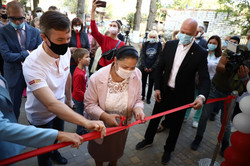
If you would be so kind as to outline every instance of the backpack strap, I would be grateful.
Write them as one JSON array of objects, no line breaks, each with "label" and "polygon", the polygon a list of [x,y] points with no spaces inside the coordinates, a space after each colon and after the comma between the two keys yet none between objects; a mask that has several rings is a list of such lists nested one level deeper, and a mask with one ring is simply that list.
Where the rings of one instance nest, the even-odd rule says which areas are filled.
[{"label": "backpack strap", "polygon": [[122,40],[119,40],[115,48],[114,47],[115,51],[119,45],[121,41]]}]

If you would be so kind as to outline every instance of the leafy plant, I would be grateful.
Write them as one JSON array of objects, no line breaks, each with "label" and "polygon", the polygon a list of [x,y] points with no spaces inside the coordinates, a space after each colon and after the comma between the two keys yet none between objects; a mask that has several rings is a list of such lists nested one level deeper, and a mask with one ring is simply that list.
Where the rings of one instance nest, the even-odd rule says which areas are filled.
[{"label": "leafy plant", "polygon": [[250,30],[250,4],[249,0],[236,0],[238,1],[232,0],[218,0],[219,4],[221,5],[217,12],[222,12],[227,13],[227,17],[226,20],[230,22],[228,23],[231,25],[235,25],[237,28],[241,29],[241,35],[246,35]]}]

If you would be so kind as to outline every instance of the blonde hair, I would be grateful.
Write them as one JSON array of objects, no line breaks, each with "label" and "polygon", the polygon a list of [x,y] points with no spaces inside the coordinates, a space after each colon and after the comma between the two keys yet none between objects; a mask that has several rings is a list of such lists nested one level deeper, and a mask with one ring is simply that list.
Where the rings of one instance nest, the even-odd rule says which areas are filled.
[{"label": "blonde hair", "polygon": [[158,35],[158,33],[154,30],[153,30],[149,32],[148,37],[149,39],[151,35],[152,36],[156,36],[156,40],[158,41],[159,40]]}]

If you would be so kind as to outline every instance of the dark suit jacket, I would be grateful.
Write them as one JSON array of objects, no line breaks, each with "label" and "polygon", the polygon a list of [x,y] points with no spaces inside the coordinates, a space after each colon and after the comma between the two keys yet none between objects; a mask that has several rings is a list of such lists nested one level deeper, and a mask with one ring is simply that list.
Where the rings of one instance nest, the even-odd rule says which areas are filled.
[{"label": "dark suit jacket", "polygon": [[10,88],[11,88],[15,87],[19,78],[22,73],[22,64],[21,64],[29,54],[26,50],[32,51],[33,50],[35,49],[41,44],[42,40],[40,36],[40,32],[38,30],[31,26],[26,23],[25,22],[26,40],[26,48],[27,49],[22,51],[21,47],[18,40],[17,34],[14,28],[9,24],[1,28],[0,29],[0,49],[4,62],[4,76],[8,83]]},{"label": "dark suit jacket", "polygon": [[199,43],[198,41],[198,45],[199,45],[205,49],[207,49],[207,41],[202,37],[201,36]]},{"label": "dark suit jacket", "polygon": [[[87,34],[83,31],[81,32],[80,33],[80,38],[81,44],[81,48],[87,48],[85,49],[90,50],[90,47],[88,38]],[[71,37],[69,45],[69,47],[77,47],[77,39],[76,34],[72,29]]]},{"label": "dark suit jacket", "polygon": [[[210,87],[210,80],[207,65],[207,51],[203,49],[197,44],[194,42],[184,59],[177,73],[175,83],[175,92],[180,94],[182,102],[188,103],[192,102],[194,98],[195,82],[195,76],[198,71],[200,84],[199,89],[199,94],[203,95],[207,98],[209,93]],[[163,92],[164,93],[167,87],[173,65],[175,55],[179,40],[173,40],[175,41],[170,41],[166,43],[164,48],[163,53],[160,57],[160,59],[155,71],[155,90],[161,90],[162,96],[164,96]]]}]

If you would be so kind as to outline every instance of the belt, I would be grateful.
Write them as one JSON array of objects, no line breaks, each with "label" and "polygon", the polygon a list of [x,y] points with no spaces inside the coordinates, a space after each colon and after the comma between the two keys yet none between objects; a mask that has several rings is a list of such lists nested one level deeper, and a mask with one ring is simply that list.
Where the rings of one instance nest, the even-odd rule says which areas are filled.
[{"label": "belt", "polygon": [[171,91],[174,91],[176,89],[168,86],[167,85],[167,89]]}]

